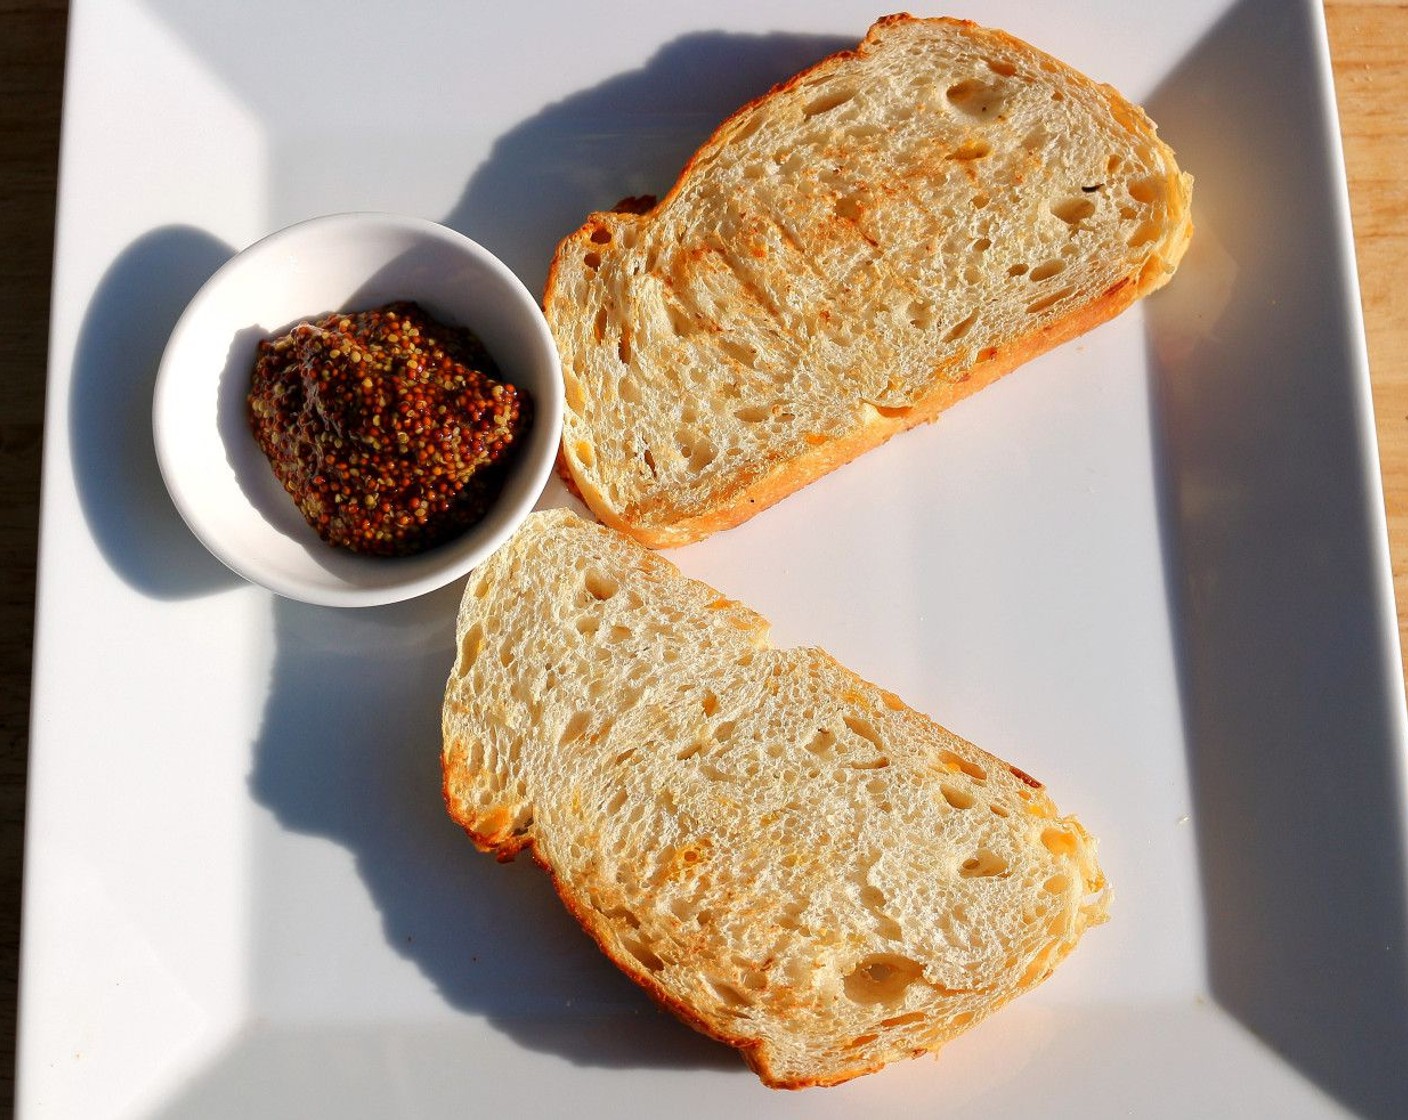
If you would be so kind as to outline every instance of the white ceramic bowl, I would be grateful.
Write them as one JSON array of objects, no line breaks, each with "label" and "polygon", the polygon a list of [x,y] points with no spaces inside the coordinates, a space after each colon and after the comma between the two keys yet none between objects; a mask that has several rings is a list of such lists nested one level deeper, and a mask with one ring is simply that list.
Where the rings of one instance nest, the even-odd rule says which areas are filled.
[{"label": "white ceramic bowl", "polygon": [[[174,503],[193,532],[216,557],[242,577],[289,598],[327,606],[367,606],[407,599],[450,583],[487,558],[531,511],[552,470],[560,435],[563,388],[555,346],[537,301],[506,266],[481,246],[457,232],[423,219],[355,212],[311,219],[271,235],[239,253],[209,279],[180,318],[165,349],[156,383],[153,415],[157,460]],[[507,380],[531,393],[535,416],[501,493],[484,519],[460,537],[415,557],[366,558],[320,540],[280,485],[249,430],[245,406],[258,340],[328,312],[367,309],[398,300],[415,300],[442,322],[469,328],[481,338]]]}]

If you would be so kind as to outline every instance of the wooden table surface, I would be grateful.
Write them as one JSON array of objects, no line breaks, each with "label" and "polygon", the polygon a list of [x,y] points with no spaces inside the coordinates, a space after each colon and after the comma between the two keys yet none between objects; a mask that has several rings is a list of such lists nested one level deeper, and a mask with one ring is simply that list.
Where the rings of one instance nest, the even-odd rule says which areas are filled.
[{"label": "wooden table surface", "polygon": [[[0,279],[0,338],[4,344],[4,407],[0,417],[0,569],[0,976],[0,1107],[10,1110],[11,1096],[35,555],[50,267],[66,12],[64,0],[0,0],[0,244],[5,247]],[[1408,631],[1408,325],[1408,156],[1408,3],[1391,0],[1326,0],[1365,312],[1401,635]]]}]

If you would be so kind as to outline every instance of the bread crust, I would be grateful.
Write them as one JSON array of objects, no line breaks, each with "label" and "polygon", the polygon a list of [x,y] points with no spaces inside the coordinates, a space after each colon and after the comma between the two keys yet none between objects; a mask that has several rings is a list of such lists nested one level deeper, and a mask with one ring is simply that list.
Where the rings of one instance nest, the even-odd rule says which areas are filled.
[{"label": "bread crust", "polygon": [[[683,545],[739,524],[902,431],[933,420],[943,411],[1029,361],[1111,319],[1168,281],[1178,264],[1192,235],[1191,178],[1179,170],[1170,148],[1160,140],[1144,113],[1109,86],[1075,75],[1104,98],[1112,115],[1159,153],[1168,174],[1164,186],[1169,208],[1167,226],[1137,275],[1129,275],[1057,319],[985,348],[973,363],[936,362],[932,389],[901,410],[863,406],[852,431],[785,458],[776,455],[739,473],[731,483],[721,485],[708,509],[660,523],[650,517],[654,503],[647,500],[619,506],[607,499],[593,479],[592,471],[565,433],[560,463],[569,484],[599,519],[653,549]],[[837,52],[780,83],[731,114],[693,154],[666,195],[648,209],[627,208],[634,221],[648,223],[667,208],[699,171],[699,165],[728,143],[730,130],[744,117],[773,99],[790,93],[809,78],[867,53],[889,29],[909,24],[933,24],[965,29],[991,38],[1035,60],[1050,59],[1045,53],[1002,31],[947,17],[923,21],[905,13],[880,18],[857,47]],[[618,212],[597,212],[558,246],[549,270],[544,301],[551,320],[564,260],[592,249],[592,239]]]}]

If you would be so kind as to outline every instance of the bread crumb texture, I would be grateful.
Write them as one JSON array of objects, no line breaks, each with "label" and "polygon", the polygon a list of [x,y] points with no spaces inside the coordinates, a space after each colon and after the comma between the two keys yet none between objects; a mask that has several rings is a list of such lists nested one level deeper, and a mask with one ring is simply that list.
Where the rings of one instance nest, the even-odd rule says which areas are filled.
[{"label": "bread crumb texture", "polygon": [[1190,236],[1190,182],[1143,112],[1114,91],[1004,33],[961,21],[897,16],[879,21],[857,48],[825,60],[732,115],[693,157],[668,195],[646,213],[597,212],[558,248],[544,300],[562,359],[568,397],[562,459],[597,516],[652,546],[682,543],[736,523],[906,427],[924,421],[1029,358],[1108,319],[1169,278]]},{"label": "bread crumb texture", "polygon": [[1061,816],[1039,781],[952,734],[816,649],[774,649],[764,619],[609,528],[558,509],[534,514],[503,549],[469,578],[458,621],[456,658],[445,696],[443,764],[446,806],[479,847],[507,859],[527,848],[550,874],[565,904],[614,962],[684,1021],[735,1047],[769,1086],[832,1085],[939,1046],[1047,977],[1088,926],[1104,919],[1105,885],[1090,837],[1074,818]]}]

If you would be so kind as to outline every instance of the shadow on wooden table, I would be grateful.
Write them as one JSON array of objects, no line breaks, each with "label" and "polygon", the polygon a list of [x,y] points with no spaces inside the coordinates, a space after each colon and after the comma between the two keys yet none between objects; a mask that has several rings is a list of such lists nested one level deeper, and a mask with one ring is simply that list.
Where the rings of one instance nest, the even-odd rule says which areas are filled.
[{"label": "shadow on wooden table", "polygon": [[1403,703],[1369,399],[1351,279],[1353,266],[1340,255],[1349,229],[1330,142],[1337,124],[1326,101],[1310,5],[1246,0],[1235,6],[1155,93],[1146,107],[1197,178],[1193,213],[1199,229],[1177,281],[1149,302],[1154,427],[1161,441],[1162,523],[1173,618],[1179,628],[1180,678],[1206,908],[1210,980],[1216,1001],[1301,1073],[1363,1116],[1408,1116],[1408,979],[1405,974]]}]

